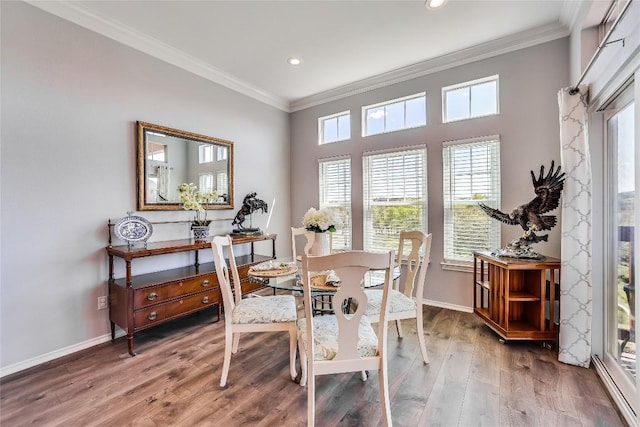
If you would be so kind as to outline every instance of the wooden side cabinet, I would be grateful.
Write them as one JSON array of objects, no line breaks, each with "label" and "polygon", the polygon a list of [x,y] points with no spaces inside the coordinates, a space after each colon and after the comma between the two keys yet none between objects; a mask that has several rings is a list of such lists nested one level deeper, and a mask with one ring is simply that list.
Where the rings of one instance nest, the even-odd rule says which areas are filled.
[{"label": "wooden side cabinet", "polygon": [[[209,308],[217,308],[217,318],[219,319],[222,300],[217,276],[213,262],[200,264],[198,254],[201,249],[210,249],[211,245],[210,241],[196,241],[190,239],[148,243],[143,247],[127,246],[106,246],[109,263],[108,291],[112,341],[115,337],[115,324],[126,332],[129,353],[134,357],[134,333],[195,312]],[[250,244],[250,254],[237,256],[236,261],[244,294],[263,288],[258,284],[249,282],[247,273],[250,266],[276,257],[275,244],[276,234],[250,236],[232,236],[234,245]],[[194,252],[194,264],[177,268],[138,275],[132,274],[132,261],[135,259],[179,252]],[[271,240],[271,255],[259,255],[254,252],[254,242]],[[116,279],[114,275],[114,258],[122,258],[125,263],[125,277]]]},{"label": "wooden side cabinet", "polygon": [[504,340],[536,340],[557,342],[558,338],[559,297],[560,259],[548,257],[541,260],[519,259],[495,256],[487,251],[476,251],[474,255],[474,313],[479,317]]}]

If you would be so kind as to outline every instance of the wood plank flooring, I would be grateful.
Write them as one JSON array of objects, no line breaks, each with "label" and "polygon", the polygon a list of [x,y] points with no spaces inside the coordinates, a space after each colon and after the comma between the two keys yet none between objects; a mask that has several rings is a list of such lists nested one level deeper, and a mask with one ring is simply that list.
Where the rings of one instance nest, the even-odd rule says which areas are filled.
[{"label": "wood plank flooring", "polygon": [[[290,380],[288,372],[288,335],[284,333],[247,334],[241,337],[239,351],[232,358],[227,388],[219,388],[224,342],[224,321],[214,322],[212,312],[200,313],[136,334],[135,344],[138,355],[130,358],[123,338],[3,378],[0,384],[0,423],[3,427],[33,425],[42,426],[306,426],[306,389]],[[415,333],[415,323],[403,321],[405,337],[399,341],[393,325],[389,333],[389,382],[392,418],[395,426],[583,426],[625,426],[594,371],[557,362],[557,351],[544,348],[540,343],[499,343],[497,336],[472,314],[425,306],[425,331],[430,364],[423,365]],[[321,426],[381,426],[377,373],[371,373],[369,380],[363,383],[358,373],[321,377],[317,379],[316,425]]]}]

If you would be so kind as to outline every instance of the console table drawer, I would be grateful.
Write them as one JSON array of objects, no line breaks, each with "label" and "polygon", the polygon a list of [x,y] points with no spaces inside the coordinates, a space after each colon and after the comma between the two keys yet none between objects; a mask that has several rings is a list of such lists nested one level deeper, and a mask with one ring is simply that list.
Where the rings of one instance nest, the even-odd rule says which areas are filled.
[{"label": "console table drawer", "polygon": [[216,289],[210,291],[197,294],[173,301],[140,310],[135,311],[134,316],[134,324],[136,329],[165,321],[171,318],[194,311],[200,310],[206,307],[219,303],[219,291]]},{"label": "console table drawer", "polygon": [[165,284],[142,289],[136,291],[134,297],[134,306],[138,308],[147,306],[185,295],[209,289],[215,289],[219,288],[216,274],[205,275],[194,278],[176,281]]}]

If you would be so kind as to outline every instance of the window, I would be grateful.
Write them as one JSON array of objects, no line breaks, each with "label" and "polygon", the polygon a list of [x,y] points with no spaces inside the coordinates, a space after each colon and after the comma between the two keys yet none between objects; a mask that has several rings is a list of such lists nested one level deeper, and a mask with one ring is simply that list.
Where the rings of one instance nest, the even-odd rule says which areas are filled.
[{"label": "window", "polygon": [[427,218],[426,147],[408,149],[401,151],[365,154],[363,158],[363,218],[364,250],[375,250],[380,251],[397,250],[400,230],[418,229],[427,232]]},{"label": "window", "polygon": [[213,162],[214,160],[214,152],[215,146],[211,144],[200,144],[199,147],[199,162],[200,164]]},{"label": "window", "polygon": [[318,119],[319,131],[319,144],[323,144],[336,142],[351,139],[350,118],[350,112],[347,111],[324,117]]},{"label": "window", "polygon": [[218,172],[217,175],[217,191],[219,195],[226,195],[228,191],[228,176],[226,172]]},{"label": "window", "polygon": [[147,147],[147,159],[162,162],[167,162],[167,145],[152,142],[148,142]]},{"label": "window", "polygon": [[442,88],[443,116],[444,123],[479,117],[498,114],[498,75],[488,77]]},{"label": "window", "polygon": [[214,188],[214,179],[213,174],[209,173],[202,173],[204,174],[199,174],[199,180],[198,191],[205,193],[213,192]]},{"label": "window", "polygon": [[605,251],[603,255],[605,310],[605,342],[604,363],[611,378],[636,414],[639,404],[638,393],[636,319],[638,303],[635,297],[635,290],[638,267],[638,236],[636,232],[640,224],[640,215],[638,215],[637,187],[640,182],[640,169],[637,162],[640,149],[637,132],[637,107],[634,94],[638,90],[633,80],[619,89],[619,93],[604,111],[605,129],[605,167],[604,182],[605,196],[603,201],[605,226],[604,235]]},{"label": "window", "polygon": [[368,136],[377,134],[422,126],[426,126],[426,95],[423,91],[422,93],[378,104],[362,107],[363,132],[363,136]]},{"label": "window", "polygon": [[225,146],[218,146],[217,149],[217,161],[221,161],[229,159],[228,158],[228,148]]},{"label": "window", "polygon": [[494,250],[500,246],[500,223],[486,215],[476,204],[481,202],[494,208],[500,209],[500,144],[498,136],[444,143],[443,151],[443,186],[444,218],[444,264],[463,264],[473,261],[473,250]]},{"label": "window", "polygon": [[319,204],[319,208],[332,208],[340,213],[343,221],[344,227],[333,234],[333,249],[351,249],[351,162],[350,158],[343,158],[341,159],[319,160],[319,191],[320,197]]}]

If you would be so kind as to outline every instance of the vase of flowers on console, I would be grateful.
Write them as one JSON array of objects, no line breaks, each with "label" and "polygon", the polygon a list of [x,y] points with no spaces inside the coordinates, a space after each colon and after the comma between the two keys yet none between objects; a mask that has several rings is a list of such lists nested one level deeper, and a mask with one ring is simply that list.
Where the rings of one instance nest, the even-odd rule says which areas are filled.
[{"label": "vase of flowers on console", "polygon": [[343,223],[341,218],[336,210],[329,208],[325,208],[318,210],[314,208],[310,208],[305,214],[303,218],[303,224],[306,230],[315,232],[315,239],[309,251],[309,255],[326,255],[331,253],[330,237],[329,233],[331,233],[342,227]]},{"label": "vase of flowers on console", "polygon": [[183,209],[188,210],[194,210],[196,214],[191,223],[191,229],[193,233],[195,241],[205,241],[209,236],[209,226],[212,221],[207,219],[207,213],[204,204],[213,202],[217,200],[218,196],[216,191],[210,192],[200,192],[194,183],[183,183],[178,188],[179,196]]}]

